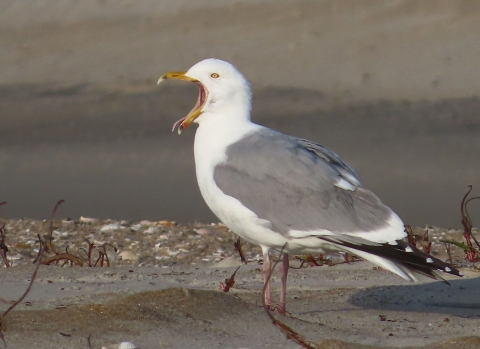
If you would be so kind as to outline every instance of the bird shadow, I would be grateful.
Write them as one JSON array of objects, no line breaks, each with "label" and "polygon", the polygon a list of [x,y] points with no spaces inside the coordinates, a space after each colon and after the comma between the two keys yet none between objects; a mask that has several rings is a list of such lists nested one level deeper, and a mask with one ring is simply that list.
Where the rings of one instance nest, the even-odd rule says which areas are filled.
[{"label": "bird shadow", "polygon": [[453,280],[449,281],[451,286],[441,282],[433,282],[425,284],[400,285],[388,286],[378,286],[360,290],[350,296],[348,303],[366,309],[386,310],[410,312],[435,313],[449,314],[455,316],[467,318],[480,318],[480,303],[478,295],[478,291],[480,288],[480,277],[477,278]]}]

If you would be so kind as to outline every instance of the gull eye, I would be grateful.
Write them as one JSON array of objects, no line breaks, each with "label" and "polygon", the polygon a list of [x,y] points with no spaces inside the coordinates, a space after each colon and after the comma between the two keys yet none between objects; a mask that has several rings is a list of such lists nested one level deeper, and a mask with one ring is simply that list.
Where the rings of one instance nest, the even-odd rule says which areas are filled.
[{"label": "gull eye", "polygon": [[211,77],[217,79],[215,78],[219,78],[219,74],[215,73],[213,73],[212,72]]}]

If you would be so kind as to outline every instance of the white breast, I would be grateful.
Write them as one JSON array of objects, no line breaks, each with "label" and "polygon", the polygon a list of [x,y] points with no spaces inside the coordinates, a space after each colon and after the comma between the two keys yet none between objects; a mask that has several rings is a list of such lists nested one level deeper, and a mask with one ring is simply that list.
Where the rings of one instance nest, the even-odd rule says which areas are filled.
[{"label": "white breast", "polygon": [[253,243],[268,247],[283,246],[287,240],[282,236],[268,229],[270,222],[258,218],[256,214],[244,206],[236,199],[223,193],[214,182],[214,167],[227,160],[226,150],[229,145],[238,141],[247,134],[259,130],[261,126],[248,122],[235,123],[218,121],[215,123],[204,120],[200,125],[196,133],[194,149],[197,179],[202,196],[209,207],[224,224],[241,237]]}]

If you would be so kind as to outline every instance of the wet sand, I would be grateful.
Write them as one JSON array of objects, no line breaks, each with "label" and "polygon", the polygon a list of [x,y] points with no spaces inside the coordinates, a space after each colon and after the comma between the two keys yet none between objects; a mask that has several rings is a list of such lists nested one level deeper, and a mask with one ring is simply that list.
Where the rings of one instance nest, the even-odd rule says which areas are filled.
[{"label": "wet sand", "polygon": [[[67,86],[26,86],[4,87],[0,96],[2,111],[2,127],[0,131],[0,178],[5,185],[0,190],[1,198],[9,203],[1,208],[1,216],[42,218],[48,216],[50,209],[57,200],[66,199],[62,217],[91,216],[106,219],[160,220],[167,219],[183,222],[217,222],[201,198],[194,173],[193,148],[194,125],[179,136],[171,131],[172,124],[190,109],[196,93],[194,86],[141,86],[148,91],[100,90],[89,85]],[[253,117],[255,121],[286,133],[316,141],[333,149],[357,169],[365,186],[373,191],[399,214],[407,225],[420,226],[427,224],[460,228],[459,205],[468,185],[480,183],[477,159],[480,152],[480,99],[476,97],[428,102],[389,101],[336,104],[315,91],[270,87],[254,89]],[[471,202],[473,211],[480,206]]]},{"label": "wet sand", "polygon": [[480,8],[475,1],[390,1],[361,1],[349,4],[326,1],[208,1],[144,2],[137,4],[126,0],[114,2],[88,0],[81,3],[48,1],[28,5],[17,2],[0,2],[0,105],[2,112],[0,135],[0,163],[1,199],[10,203],[1,209],[4,216],[43,218],[58,199],[66,199],[65,216],[76,217],[83,215],[108,218],[215,222],[215,218],[202,201],[194,178],[192,149],[194,125],[180,137],[169,132],[173,122],[190,110],[196,98],[196,87],[172,82],[156,88],[156,78],[166,71],[186,69],[199,60],[208,57],[224,58],[235,64],[252,83],[254,90],[253,121],[293,135],[310,139],[333,149],[358,170],[365,186],[374,191],[409,224],[460,227],[458,207],[467,186],[479,184],[480,122],[478,117],[480,88],[478,34],[480,30]]}]

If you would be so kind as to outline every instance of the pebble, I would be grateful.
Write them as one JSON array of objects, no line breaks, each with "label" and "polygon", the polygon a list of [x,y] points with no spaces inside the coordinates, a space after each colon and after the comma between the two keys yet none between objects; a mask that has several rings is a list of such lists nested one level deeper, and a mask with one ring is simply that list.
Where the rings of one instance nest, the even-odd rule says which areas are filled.
[{"label": "pebble", "polygon": [[102,348],[100,349],[137,349],[137,347],[131,342],[122,342],[118,344],[113,344],[106,346],[102,346]]},{"label": "pebble", "polygon": [[149,228],[144,231],[144,234],[155,234],[159,232],[159,229],[158,228],[154,226],[150,226]]},{"label": "pebble", "polygon": [[79,222],[86,223],[96,223],[100,220],[96,218],[90,218],[81,216],[79,220]]},{"label": "pebble", "polygon": [[118,254],[118,258],[123,260],[127,260],[136,261],[139,259],[138,255],[131,251],[126,250],[128,251],[123,251]]},{"label": "pebble", "polygon": [[[61,216],[54,221],[55,231],[54,244],[57,251],[63,251],[67,248],[71,254],[86,256],[78,251],[79,247],[88,251],[87,239],[95,245],[92,251],[92,263],[96,260],[104,244],[111,265],[138,265],[162,268],[174,265],[212,265],[217,261],[222,265],[239,266],[238,254],[233,245],[238,237],[222,224],[208,223],[180,224],[170,221],[157,221],[123,222],[119,220],[100,220],[95,218],[81,217],[65,225]],[[6,239],[7,246],[12,246],[7,256],[13,266],[30,265],[38,252],[37,234],[44,235],[48,233],[49,221],[24,218],[25,219],[0,219],[0,224],[5,223]],[[434,241],[438,241],[437,237],[463,242],[463,230],[450,230],[435,228],[429,231],[429,238]],[[242,240],[242,248],[247,260],[262,260],[261,248]],[[465,266],[472,268],[471,264],[465,260],[463,250],[452,244],[451,249],[455,263],[461,267]],[[448,259],[443,243],[434,243],[431,250],[437,258]],[[414,233],[421,236],[426,233],[423,228],[414,228]],[[473,228],[473,235],[478,234],[478,229]],[[336,258],[342,260],[342,256],[335,254]],[[121,251],[114,254],[114,247]],[[0,266],[4,265],[0,258]]]},{"label": "pebble", "polygon": [[194,231],[198,234],[202,236],[206,235],[210,235],[212,234],[212,230],[208,228],[202,228],[198,229],[194,229]]},{"label": "pebble", "polygon": [[122,225],[118,223],[113,223],[105,225],[100,229],[100,232],[110,232],[122,229]]}]

